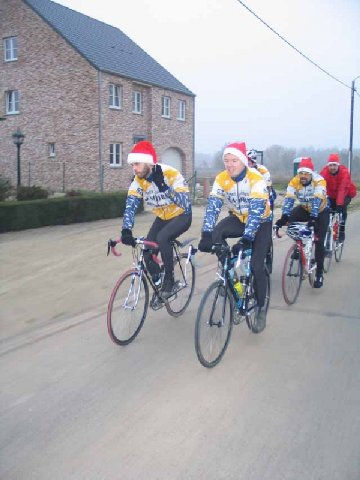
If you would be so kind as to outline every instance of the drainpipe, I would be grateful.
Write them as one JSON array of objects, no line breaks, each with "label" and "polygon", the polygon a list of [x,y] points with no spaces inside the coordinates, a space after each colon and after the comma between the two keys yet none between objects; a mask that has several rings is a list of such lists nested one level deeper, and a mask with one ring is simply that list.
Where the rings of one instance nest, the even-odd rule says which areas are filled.
[{"label": "drainpipe", "polygon": [[102,79],[101,72],[102,71],[98,70],[98,124],[99,152],[99,179],[100,191],[102,194],[103,190],[103,174],[102,153],[102,113],[101,90],[101,83]]}]

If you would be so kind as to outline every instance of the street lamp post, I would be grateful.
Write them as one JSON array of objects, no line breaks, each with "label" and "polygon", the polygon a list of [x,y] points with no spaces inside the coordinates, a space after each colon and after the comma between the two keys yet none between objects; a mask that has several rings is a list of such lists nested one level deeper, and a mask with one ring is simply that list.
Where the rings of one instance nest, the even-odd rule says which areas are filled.
[{"label": "street lamp post", "polygon": [[360,75],[359,75],[352,81],[351,88],[351,102],[350,123],[350,141],[349,148],[348,167],[350,174],[351,172],[352,163],[353,151],[353,126],[354,106],[354,94],[356,90],[355,87],[355,82],[359,77],[360,79]]},{"label": "street lamp post", "polygon": [[25,136],[20,130],[20,128],[17,128],[17,130],[12,136],[14,139],[14,144],[16,145],[17,149],[17,187],[21,187],[21,172],[20,153],[20,149],[22,144],[23,144]]}]

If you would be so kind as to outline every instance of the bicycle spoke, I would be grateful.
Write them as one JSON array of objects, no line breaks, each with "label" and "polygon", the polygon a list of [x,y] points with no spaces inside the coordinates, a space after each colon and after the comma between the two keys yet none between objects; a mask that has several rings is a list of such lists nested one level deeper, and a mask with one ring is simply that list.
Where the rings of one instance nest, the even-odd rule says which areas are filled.
[{"label": "bicycle spoke", "polygon": [[290,305],[294,303],[298,297],[301,286],[302,278],[302,270],[301,255],[296,245],[293,245],[289,250],[286,256],[283,268],[282,277],[282,290],[284,299],[286,303]]},{"label": "bicycle spoke", "polygon": [[208,368],[214,367],[221,359],[225,352],[229,342],[233,323],[233,312],[232,303],[229,296],[229,291],[226,295],[222,282],[214,282],[207,290],[204,295],[200,304],[197,316],[195,330],[195,346],[198,358],[201,364]]},{"label": "bicycle spoke", "polygon": [[169,314],[175,317],[179,316],[185,311],[191,300],[194,291],[195,281],[195,269],[191,258],[186,265],[187,254],[184,253],[174,260],[174,278],[177,289],[176,293],[171,297],[168,300],[165,305]]},{"label": "bicycle spoke", "polygon": [[107,318],[108,330],[110,337],[116,344],[125,345],[131,342],[138,334],[143,325],[147,312],[149,297],[148,286],[144,278],[139,276],[139,272],[131,271],[124,274],[119,280],[115,286],[109,301]]}]

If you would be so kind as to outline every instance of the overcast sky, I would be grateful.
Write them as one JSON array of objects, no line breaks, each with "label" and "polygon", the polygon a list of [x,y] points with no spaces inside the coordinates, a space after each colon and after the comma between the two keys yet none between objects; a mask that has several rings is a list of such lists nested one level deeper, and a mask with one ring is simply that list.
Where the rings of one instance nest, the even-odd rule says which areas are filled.
[{"label": "overcast sky", "polygon": [[[324,74],[288,46],[251,14],[236,0],[56,0],[61,4],[119,28],[192,91],[196,96],[195,151],[201,153],[213,153],[221,149],[225,143],[238,140],[246,141],[248,148],[264,149],[274,144],[292,147],[349,148],[351,90]],[[297,48],[330,73],[349,86],[354,78],[360,75],[360,0],[244,0],[245,4]],[[354,128],[354,147],[360,147],[360,96],[355,95]],[[360,77],[355,84],[360,94]]]}]

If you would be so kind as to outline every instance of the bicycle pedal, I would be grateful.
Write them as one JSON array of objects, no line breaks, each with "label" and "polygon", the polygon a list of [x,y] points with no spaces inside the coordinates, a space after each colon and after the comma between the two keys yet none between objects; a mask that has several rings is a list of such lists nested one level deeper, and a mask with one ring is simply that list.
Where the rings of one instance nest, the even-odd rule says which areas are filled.
[{"label": "bicycle pedal", "polygon": [[156,297],[152,299],[150,303],[150,307],[155,311],[156,311],[164,307],[165,304],[164,301],[157,296]]}]

